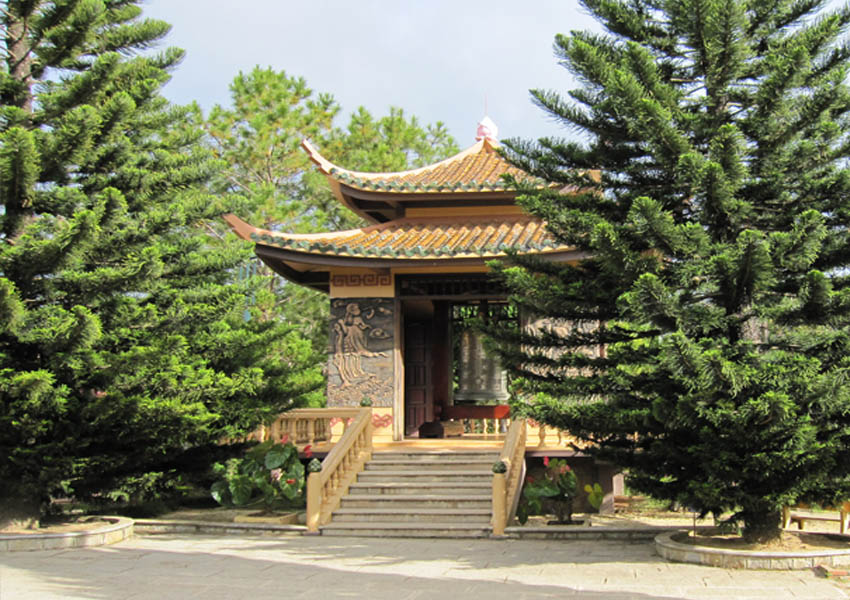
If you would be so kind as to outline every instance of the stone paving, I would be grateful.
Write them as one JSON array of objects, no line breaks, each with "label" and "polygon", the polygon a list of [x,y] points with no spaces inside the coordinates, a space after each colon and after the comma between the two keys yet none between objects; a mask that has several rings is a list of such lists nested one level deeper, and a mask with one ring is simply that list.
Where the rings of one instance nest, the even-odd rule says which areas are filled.
[{"label": "stone paving", "polygon": [[745,571],[667,563],[655,555],[652,544],[605,541],[470,540],[294,537],[221,537],[166,534],[136,537],[111,546],[73,550],[0,553],[0,600],[107,599],[113,600],[226,599],[273,600],[339,598],[460,600],[561,598],[589,600],[792,599],[828,600],[850,598],[847,587],[809,571],[789,572]]}]

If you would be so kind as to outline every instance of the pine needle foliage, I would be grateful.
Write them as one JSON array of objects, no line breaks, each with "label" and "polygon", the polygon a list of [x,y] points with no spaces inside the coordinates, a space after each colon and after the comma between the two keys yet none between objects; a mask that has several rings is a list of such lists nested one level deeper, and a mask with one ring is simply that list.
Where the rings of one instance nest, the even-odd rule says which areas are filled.
[{"label": "pine needle foliage", "polygon": [[[231,96],[229,106],[215,105],[206,117],[204,126],[214,153],[226,163],[213,180],[213,190],[241,198],[236,214],[253,225],[270,230],[303,233],[352,229],[365,226],[366,222],[340,203],[330,188],[326,177],[317,169],[301,146],[302,140],[307,139],[334,163],[352,170],[369,172],[398,171],[427,165],[457,153],[457,145],[441,122],[421,126],[418,119],[399,108],[390,107],[388,115],[375,118],[362,106],[351,114],[346,127],[337,125],[342,108],[330,93],[314,91],[303,78],[269,68],[255,67],[252,71],[238,73],[230,85]],[[268,286],[276,295],[277,301],[268,316],[296,323],[304,335],[310,338],[320,360],[325,361],[328,344],[329,303],[325,294],[283,280],[263,264],[258,271],[267,277]],[[210,226],[224,227],[223,221]]]},{"label": "pine needle foliage", "polygon": [[518,409],[543,422],[570,430],[593,454],[627,468],[634,489],[715,515],[731,510],[749,540],[767,540],[778,536],[781,507],[803,501],[826,503],[850,498],[850,370],[850,279],[850,212],[848,46],[843,36],[850,21],[850,7],[831,9],[817,0],[583,0],[582,5],[602,26],[600,33],[577,31],[555,38],[555,54],[581,85],[565,97],[553,91],[532,90],[533,99],[549,116],[580,135],[581,142],[553,138],[506,143],[510,161],[553,184],[545,189],[521,187],[523,208],[545,219],[554,236],[586,257],[566,266],[520,256],[495,268],[528,322],[545,316],[550,326],[490,332],[517,382]]},{"label": "pine needle foliage", "polygon": [[227,211],[226,196],[212,196],[203,190],[220,166],[201,142],[203,132],[197,108],[171,106],[158,94],[183,51],[154,49],[170,27],[164,22],[142,18],[138,0],[14,0],[4,3],[0,19],[5,45],[0,77],[0,440],[0,504],[39,514],[55,495],[85,498],[140,494],[171,478],[170,468],[184,451],[247,431],[263,420],[292,406],[300,395],[321,382],[320,372],[303,368],[312,364],[310,344],[277,323],[250,317],[245,298],[261,292],[251,278],[235,281],[234,268],[246,260],[251,251],[235,241],[211,247],[209,235],[198,225]]}]

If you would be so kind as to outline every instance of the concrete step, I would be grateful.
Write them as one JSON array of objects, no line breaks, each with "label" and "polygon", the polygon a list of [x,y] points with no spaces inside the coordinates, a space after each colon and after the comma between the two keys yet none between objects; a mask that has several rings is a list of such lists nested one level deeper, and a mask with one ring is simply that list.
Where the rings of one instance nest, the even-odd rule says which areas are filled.
[{"label": "concrete step", "polygon": [[480,461],[485,460],[495,462],[499,457],[499,452],[418,452],[412,451],[406,452],[372,453],[372,462],[378,462],[400,460],[416,460],[422,462],[433,462],[437,463],[450,462],[462,462],[467,460]]},{"label": "concrete step", "polygon": [[349,489],[349,496],[364,495],[391,495],[452,494],[467,495],[478,494],[491,495],[492,481],[481,481],[435,482],[407,481],[377,482],[369,481],[353,483]]},{"label": "concrete step", "polygon": [[344,523],[348,522],[363,523],[393,522],[398,523],[415,523],[420,524],[437,522],[442,523],[490,524],[491,512],[490,508],[380,508],[340,508],[333,512],[333,523]]},{"label": "concrete step", "polygon": [[333,522],[320,528],[322,536],[392,537],[456,538],[474,538],[489,537],[491,530],[490,525],[447,523],[443,522],[423,523],[392,522],[378,523],[343,523]]},{"label": "concrete step", "polygon": [[358,474],[357,482],[364,483],[422,482],[464,483],[473,482],[492,482],[492,473],[480,470],[442,470],[366,470]]},{"label": "concrete step", "polygon": [[427,508],[460,509],[473,508],[488,509],[492,508],[492,499],[489,493],[474,495],[421,494],[417,495],[387,495],[383,494],[373,495],[357,494],[349,495],[342,499],[342,508],[385,508],[412,509]]},{"label": "concrete step", "polygon": [[396,471],[409,470],[425,472],[440,471],[454,471],[459,470],[466,471],[479,470],[486,473],[491,472],[493,461],[489,459],[466,459],[462,461],[422,461],[414,459],[387,459],[378,461],[370,461],[365,467],[365,471]]},{"label": "concrete step", "polygon": [[375,453],[342,500],[341,507],[333,513],[331,523],[321,528],[323,535],[375,536],[386,537],[486,537],[490,535],[492,465],[498,458],[498,453],[490,451],[457,453],[412,451],[401,453]]}]

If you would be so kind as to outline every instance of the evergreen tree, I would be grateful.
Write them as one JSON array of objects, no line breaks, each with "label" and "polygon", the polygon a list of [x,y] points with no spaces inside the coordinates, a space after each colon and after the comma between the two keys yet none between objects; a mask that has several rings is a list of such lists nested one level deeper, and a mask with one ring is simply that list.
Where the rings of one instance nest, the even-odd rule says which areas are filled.
[{"label": "evergreen tree", "polygon": [[169,469],[184,451],[247,431],[262,420],[290,407],[302,393],[320,382],[320,373],[304,369],[312,363],[309,345],[280,324],[252,317],[244,298],[258,291],[256,277],[233,283],[234,271],[250,253],[240,244],[223,244],[211,251],[207,233],[198,225],[232,208],[204,191],[204,185],[219,166],[200,142],[203,135],[196,109],[170,106],[158,93],[183,54],[175,48],[156,53],[151,49],[170,29],[166,23],[142,18],[138,0],[5,1],[0,21],[6,46],[0,85],[0,369],[0,523],[35,518],[56,494],[85,498],[148,492],[172,478]]},{"label": "evergreen tree", "polygon": [[[308,138],[328,158],[341,166],[360,171],[398,171],[427,165],[457,153],[457,145],[441,122],[422,127],[415,116],[407,117],[402,109],[391,107],[388,115],[376,119],[363,106],[354,112],[345,128],[334,125],[341,109],[331,94],[314,92],[302,78],[268,68],[255,67],[250,73],[239,73],[231,84],[231,103],[230,107],[214,106],[204,123],[213,151],[228,164],[213,180],[213,189],[219,193],[236,195],[242,200],[235,212],[251,224],[268,229],[302,233],[341,230],[364,226],[364,221],[340,203],[330,190],[326,178],[310,161],[300,143]],[[295,323],[301,332],[312,340],[318,362],[326,361],[329,305],[325,294],[284,281],[264,266],[257,267],[256,261],[251,268],[265,277],[268,289],[277,299],[275,305],[266,304],[266,318]],[[214,231],[222,227],[221,221],[209,224]]]},{"label": "evergreen tree", "polygon": [[552,185],[521,187],[523,207],[546,220],[557,241],[576,248],[585,257],[570,266],[521,257],[496,269],[528,323],[545,316],[549,325],[492,331],[506,363],[512,365],[521,410],[546,423],[570,430],[592,453],[627,468],[634,489],[715,515],[731,510],[748,540],[763,541],[779,536],[780,508],[804,500],[826,503],[850,497],[850,389],[846,383],[850,359],[850,270],[850,192],[847,73],[850,50],[841,37],[850,21],[850,8],[828,11],[821,0],[583,0],[584,7],[605,27],[602,33],[576,32],[555,38],[556,55],[581,83],[566,99],[551,91],[533,91],[534,101],[556,120],[583,134],[585,142],[550,139],[506,144],[511,161]]},{"label": "evergreen tree", "polygon": [[244,202],[242,217],[263,228],[296,232],[331,231],[363,226],[362,220],[341,205],[328,188],[326,178],[312,165],[300,142],[306,138],[320,148],[326,157],[343,167],[364,172],[396,171],[428,165],[458,152],[457,145],[441,122],[422,128],[415,116],[407,117],[401,108],[391,107],[388,115],[375,119],[363,106],[354,111],[345,129],[334,125],[341,109],[331,94],[314,92],[302,78],[268,68],[255,67],[250,73],[239,73],[231,84],[231,107],[214,106],[204,123],[216,156],[225,160],[227,167],[215,180],[216,191],[242,195]]}]

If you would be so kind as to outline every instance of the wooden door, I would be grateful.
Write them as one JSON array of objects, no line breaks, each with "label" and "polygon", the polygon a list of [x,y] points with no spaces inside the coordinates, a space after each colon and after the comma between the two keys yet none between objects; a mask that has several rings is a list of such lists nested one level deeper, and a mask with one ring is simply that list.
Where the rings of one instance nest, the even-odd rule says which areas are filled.
[{"label": "wooden door", "polygon": [[431,349],[431,335],[432,323],[428,321],[412,321],[405,324],[404,336],[405,341],[404,356],[405,392],[404,400],[405,406],[405,434],[409,435],[417,431],[422,423],[434,420],[432,378]]}]

